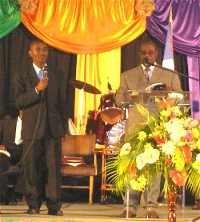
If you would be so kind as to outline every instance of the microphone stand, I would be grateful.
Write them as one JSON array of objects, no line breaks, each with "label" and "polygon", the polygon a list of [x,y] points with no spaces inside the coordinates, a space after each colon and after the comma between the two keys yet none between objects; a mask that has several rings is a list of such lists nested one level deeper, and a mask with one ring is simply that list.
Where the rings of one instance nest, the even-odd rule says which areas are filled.
[{"label": "microphone stand", "polygon": [[144,58],[143,61],[143,63],[145,66],[146,67],[154,66],[161,69],[172,72],[172,73],[180,75],[194,80],[200,82],[200,80],[196,78],[188,76],[188,75],[178,72],[168,68],[164,67],[160,65],[158,65],[154,63],[150,63],[148,58]]},{"label": "microphone stand", "polygon": [[182,76],[186,77],[190,79],[192,79],[196,81],[200,82],[200,80],[196,78],[188,76],[188,75],[178,72],[168,68],[155,64],[152,64],[148,63],[148,65],[157,67],[164,70],[169,71]]}]

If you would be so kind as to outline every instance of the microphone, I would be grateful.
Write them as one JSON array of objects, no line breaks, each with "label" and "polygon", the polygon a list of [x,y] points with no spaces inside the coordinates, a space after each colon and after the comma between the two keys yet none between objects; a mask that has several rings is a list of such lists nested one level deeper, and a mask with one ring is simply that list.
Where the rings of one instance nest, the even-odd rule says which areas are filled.
[{"label": "microphone", "polygon": [[43,78],[48,78],[48,69],[46,64],[45,64],[43,72]]},{"label": "microphone", "polygon": [[155,64],[154,63],[150,63],[149,59],[148,58],[144,58],[143,60],[143,64],[147,67],[148,66],[155,66]]},{"label": "microphone", "polygon": [[[43,72],[43,78],[48,78],[48,69],[46,64],[45,64]],[[44,97],[44,94],[45,88],[42,92],[42,97]]]}]

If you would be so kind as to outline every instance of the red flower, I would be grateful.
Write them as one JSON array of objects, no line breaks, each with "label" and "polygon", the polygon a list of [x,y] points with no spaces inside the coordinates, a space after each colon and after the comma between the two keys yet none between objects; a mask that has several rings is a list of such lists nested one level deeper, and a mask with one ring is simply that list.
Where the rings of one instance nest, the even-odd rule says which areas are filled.
[{"label": "red flower", "polygon": [[192,157],[192,153],[188,146],[183,146],[178,148],[180,149],[182,153],[184,158],[185,164],[187,164],[191,161]]},{"label": "red flower", "polygon": [[187,176],[184,170],[183,171],[171,170],[169,172],[169,176],[172,180],[174,183],[175,184],[178,186],[185,186],[186,180],[187,180]]},{"label": "red flower", "polygon": [[154,137],[154,141],[155,140],[157,144],[164,144],[165,142],[165,137],[157,138],[159,137]]},{"label": "red flower", "polygon": [[158,104],[161,108],[165,108],[170,107],[174,105],[174,101],[168,98],[164,99],[163,99],[158,102]]},{"label": "red flower", "polygon": [[128,165],[128,170],[131,175],[135,177],[136,176],[137,176],[136,168],[131,164]]},{"label": "red flower", "polygon": [[170,114],[170,119],[172,119],[176,117],[176,115],[174,111],[171,111]]},{"label": "red flower", "polygon": [[167,165],[171,165],[172,163],[171,159],[169,158],[167,158],[165,162],[166,162]]}]

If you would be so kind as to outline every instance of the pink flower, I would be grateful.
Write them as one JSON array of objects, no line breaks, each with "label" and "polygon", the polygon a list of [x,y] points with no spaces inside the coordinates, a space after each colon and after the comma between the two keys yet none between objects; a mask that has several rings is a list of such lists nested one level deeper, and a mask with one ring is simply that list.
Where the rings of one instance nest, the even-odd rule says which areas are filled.
[{"label": "pink flower", "polygon": [[182,138],[186,141],[192,141],[194,137],[192,132],[188,130],[184,131],[183,135],[184,134]]},{"label": "pink flower", "polygon": [[198,120],[191,118],[189,118],[184,121],[184,126],[187,128],[192,128],[198,125],[199,124]]}]

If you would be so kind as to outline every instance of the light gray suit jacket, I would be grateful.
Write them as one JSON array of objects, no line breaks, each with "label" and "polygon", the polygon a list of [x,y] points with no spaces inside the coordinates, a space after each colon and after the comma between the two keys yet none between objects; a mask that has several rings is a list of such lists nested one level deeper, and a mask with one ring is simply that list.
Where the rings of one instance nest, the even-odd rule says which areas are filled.
[{"label": "light gray suit jacket", "polygon": [[141,65],[138,66],[125,72],[121,74],[120,81],[120,85],[116,93],[116,98],[115,98],[117,106],[121,107],[122,106],[122,102],[126,102],[125,101],[124,93],[128,90],[145,90],[145,88],[152,84],[157,83],[162,83],[167,85],[165,86],[171,87],[174,91],[178,92],[182,92],[180,80],[178,74],[172,72],[167,70],[163,70],[162,68],[156,67],[154,69],[151,77],[148,84],[147,85],[146,79],[144,75],[143,70]]}]

